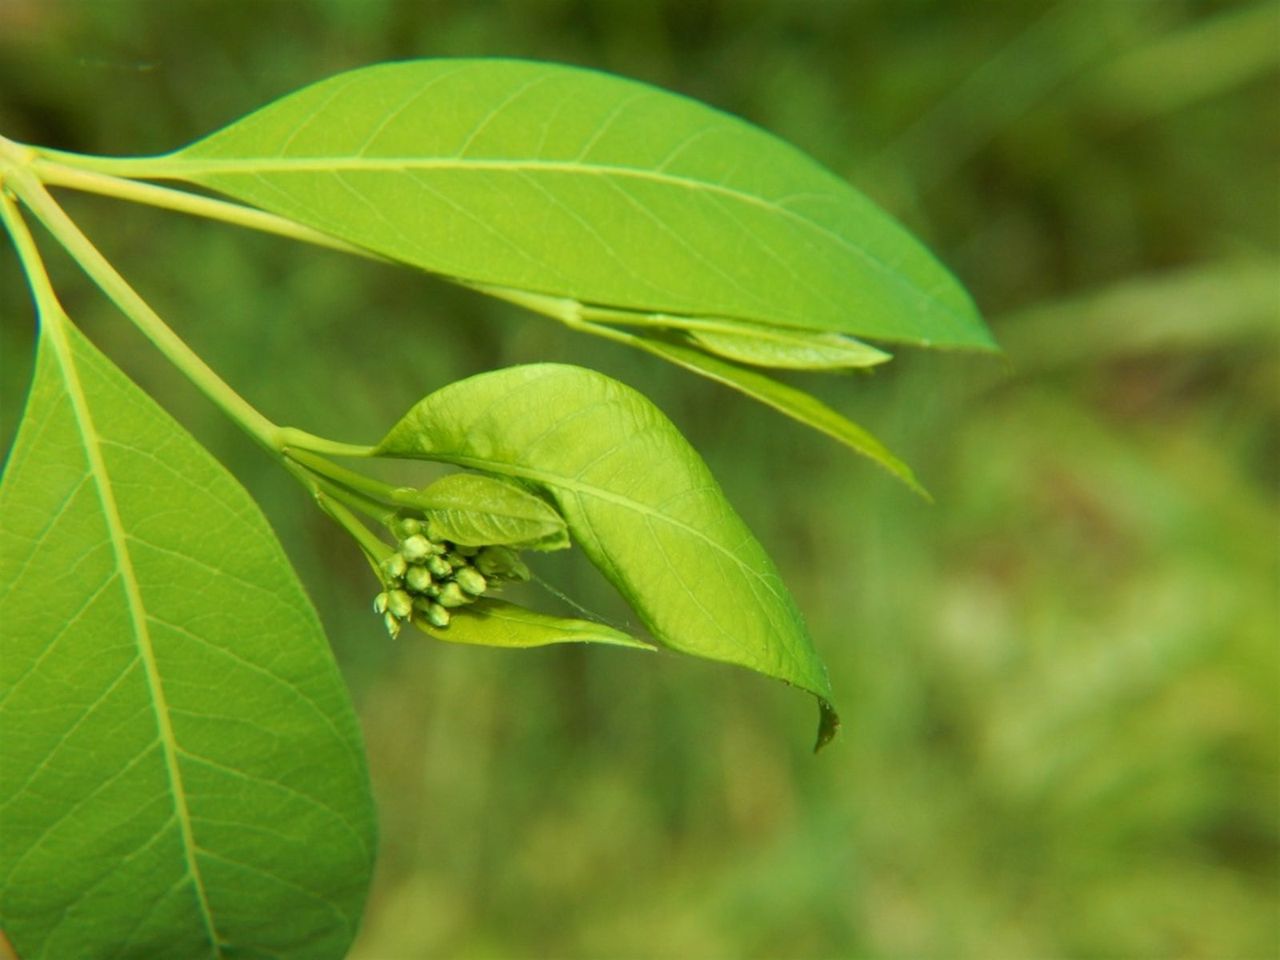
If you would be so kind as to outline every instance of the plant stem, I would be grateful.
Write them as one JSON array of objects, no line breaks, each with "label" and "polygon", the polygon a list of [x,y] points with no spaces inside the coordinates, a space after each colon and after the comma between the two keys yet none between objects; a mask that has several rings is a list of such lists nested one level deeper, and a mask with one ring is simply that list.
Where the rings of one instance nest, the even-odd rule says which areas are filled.
[{"label": "plant stem", "polygon": [[353,537],[377,573],[382,561],[392,554],[393,548],[379,538],[339,500],[320,491],[315,491],[314,496],[319,507]]},{"label": "plant stem", "polygon": [[308,451],[313,453],[352,458],[368,458],[376,456],[376,447],[368,445],[351,444],[319,437],[302,430],[290,427],[279,427],[277,438],[281,447]]},{"label": "plant stem", "polygon": [[371,514],[380,517],[392,512],[397,503],[396,488],[386,483],[334,464],[324,458],[301,449],[289,447],[283,450],[284,456],[291,462],[300,466],[310,473],[344,489],[354,492],[363,501],[381,506],[382,514]]},{"label": "plant stem", "polygon": [[[47,185],[58,186],[139,203],[227,223],[372,259],[383,259],[371,252],[289,219],[239,204],[171,188],[74,167],[40,156],[29,165],[37,178]],[[38,150],[41,155],[48,151]]]},{"label": "plant stem", "polygon": [[0,188],[0,216],[13,242],[33,297],[36,308],[37,322],[42,326],[51,317],[59,316],[64,313],[53,287],[42,257],[16,203],[4,190]]},{"label": "plant stem", "polygon": [[140,157],[112,157],[89,155],[40,147],[35,149],[39,156],[52,159],[68,167],[126,178],[171,179],[176,176],[166,169],[175,165],[167,162],[171,155],[164,154]]},{"label": "plant stem", "polygon": [[279,428],[239,395],[206,364],[159,316],[119,273],[76,225],[33,174],[21,167],[6,170],[5,181],[98,286],[160,351],[217,406],[263,446],[274,453],[281,449],[277,436]]}]

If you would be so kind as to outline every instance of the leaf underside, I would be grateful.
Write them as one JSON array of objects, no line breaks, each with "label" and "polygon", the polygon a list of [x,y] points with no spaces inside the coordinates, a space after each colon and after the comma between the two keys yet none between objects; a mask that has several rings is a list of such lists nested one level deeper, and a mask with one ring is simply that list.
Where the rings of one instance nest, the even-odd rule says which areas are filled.
[{"label": "leaf underside", "polygon": [[834,725],[828,678],[793,600],[771,560],[729,504],[704,463],[665,416],[637,391],[593,371],[556,364],[537,364],[496,371],[451,384],[422,400],[390,431],[376,450],[379,456],[440,460],[520,480],[549,494],[569,526],[571,537],[628,601],[658,643],[680,652],[741,665],[800,687],[819,697],[827,725]]},{"label": "leaf underside", "polygon": [[454,643],[513,648],[531,648],[563,643],[595,643],[651,650],[652,646],[636,638],[600,623],[550,615],[486,597],[456,612],[446,628],[436,628],[420,617],[414,616],[413,624],[435,639]]},{"label": "leaf underside", "polygon": [[293,93],[156,162],[156,175],[203,185],[386,256],[445,276],[574,299],[588,304],[824,330],[921,345],[993,349],[993,342],[964,290],[921,244],[859,192],[791,146],[754,126],[695,101],[634,81],[563,65],[513,60],[444,59],[381,64],[343,73]]},{"label": "leaf underside", "polygon": [[568,548],[569,544],[565,522],[547,502],[521,486],[506,479],[474,474],[459,473],[442,477],[414,495],[415,502],[426,514],[445,539],[464,546],[506,545],[547,550]]},{"label": "leaf underside", "polygon": [[55,317],[43,324],[29,403],[0,487],[0,624],[4,624],[0,668],[0,918],[23,960],[93,956],[334,958],[344,954],[359,921],[374,855],[372,811],[358,727],[317,618],[266,522],[246,493],[201,447],[65,321]]}]

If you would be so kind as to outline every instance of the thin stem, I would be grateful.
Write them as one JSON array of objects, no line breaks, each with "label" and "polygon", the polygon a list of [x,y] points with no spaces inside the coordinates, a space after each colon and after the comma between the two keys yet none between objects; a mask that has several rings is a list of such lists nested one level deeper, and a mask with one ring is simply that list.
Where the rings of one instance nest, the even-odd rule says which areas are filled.
[{"label": "thin stem", "polygon": [[392,552],[392,548],[371,532],[347,507],[347,503],[363,510],[375,519],[382,522],[386,512],[375,504],[372,509],[357,495],[337,487],[325,478],[314,475],[303,466],[287,458],[282,458],[282,464],[311,494],[318,507],[352,536],[377,574],[381,563]]},{"label": "thin stem", "polygon": [[49,174],[48,181],[206,216],[344,250],[345,245],[287,221],[229,203],[103,175],[78,172],[46,161],[32,160],[34,151],[0,136],[0,218],[13,240],[35,301],[42,331],[66,319],[38,248],[10,189],[37,217],[102,290],[163,354],[227,415],[267,449],[310,492],[318,506],[353,537],[375,570],[393,549],[380,539],[352,511],[352,507],[383,523],[394,513],[398,490],[384,483],[331,463],[319,454],[353,457],[375,456],[375,447],[331,441],[297,429],[278,427],[242,398],[178,337],[100,252],[45,189],[41,178]]},{"label": "thin stem", "polygon": [[332,463],[324,458],[300,449],[286,448],[282,451],[288,460],[299,465],[310,473],[357,494],[364,500],[379,504],[384,508],[384,514],[389,513],[397,502],[395,488],[388,484]]},{"label": "thin stem", "polygon": [[158,349],[213,402],[257,441],[273,453],[279,450],[277,435],[279,428],[239,395],[206,364],[159,316],[107,260],[47,191],[34,175],[22,168],[12,168],[6,171],[6,183],[82,267],[89,276]]},{"label": "thin stem", "polygon": [[38,322],[43,323],[48,317],[61,316],[64,312],[54,290],[43,259],[18,206],[4,189],[0,189],[0,215],[13,242],[28,282],[37,311]]},{"label": "thin stem", "polygon": [[377,448],[373,446],[345,443],[316,436],[300,429],[289,427],[279,427],[277,438],[280,446],[326,455],[353,458],[368,458],[377,456]]},{"label": "thin stem", "polygon": [[58,186],[139,203],[227,223],[372,259],[383,259],[371,252],[289,219],[239,204],[172,188],[78,168],[41,157],[29,164],[38,178],[47,185]]},{"label": "thin stem", "polygon": [[353,537],[376,571],[383,560],[394,552],[392,547],[379,538],[353,513],[339,500],[323,492],[316,491],[314,497],[319,507]]},{"label": "thin stem", "polygon": [[163,154],[147,157],[112,157],[89,155],[40,147],[35,149],[40,156],[53,159],[69,167],[127,178],[171,179],[178,176],[170,170],[174,165],[170,159],[172,155]]}]

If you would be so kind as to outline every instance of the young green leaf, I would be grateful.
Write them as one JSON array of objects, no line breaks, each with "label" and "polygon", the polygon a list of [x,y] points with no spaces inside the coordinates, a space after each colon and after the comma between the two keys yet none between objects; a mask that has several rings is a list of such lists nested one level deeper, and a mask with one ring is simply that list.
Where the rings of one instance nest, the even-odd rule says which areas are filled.
[{"label": "young green leaf", "polygon": [[966,292],[923,246],[864,196],[799,151],[756,127],[689,99],[626,79],[561,65],[511,60],[463,59],[389,63],[346,72],[288,96],[173,154],[119,163],[134,175],[179,179],[206,186],[370,250],[445,276],[566,297],[586,303],[693,316],[715,316],[919,344],[993,349],[993,343]]},{"label": "young green leaf", "polygon": [[[845,417],[808,393],[773,379],[755,370],[738,365],[670,340],[624,333],[631,345],[738,391],[805,425],[817,430],[877,463],[926,499],[932,499],[909,466],[896,456],[878,439],[863,427]],[[583,323],[578,327],[588,333],[601,330],[597,325]],[[619,331],[609,331],[611,338],[615,338]]]},{"label": "young green leaf", "polygon": [[685,653],[742,665],[806,689],[820,699],[827,736],[834,722],[828,677],[792,599],[767,554],[734,512],[702,460],[658,409],[634,390],[593,371],[556,364],[536,364],[486,373],[445,387],[422,400],[388,434],[377,448],[378,455],[436,460],[512,477],[541,489],[554,500],[576,543],[625,597],[660,644]]},{"label": "young green leaf", "polygon": [[518,484],[503,478],[471,473],[458,473],[443,477],[413,495],[414,505],[427,512],[432,523],[444,539],[466,546],[503,545],[544,550],[564,549],[570,545],[565,520],[544,500]]},{"label": "young green leaf", "polygon": [[549,615],[495,599],[483,599],[454,613],[447,627],[439,629],[417,614],[413,619],[414,625],[436,639],[455,643],[512,648],[528,648],[571,642],[606,644],[652,650],[650,644],[600,623]]},{"label": "young green leaf", "polygon": [[772,368],[823,371],[868,367],[889,361],[893,355],[843,334],[781,327],[720,317],[688,317],[586,305],[560,298],[547,297],[489,285],[469,284],[474,288],[549,315],[573,327],[585,322],[641,328],[662,333],[678,331],[703,350],[737,362]]},{"label": "young green leaf", "polygon": [[736,362],[772,368],[803,370],[835,370],[870,367],[891,360],[891,355],[842,334],[791,330],[755,324],[737,324],[733,328],[719,329],[691,326],[683,327],[684,333],[698,346],[706,351]]},{"label": "young green leaf", "polygon": [[359,731],[319,623],[271,530],[245,491],[193,440],[60,316],[44,319],[29,403],[0,486],[0,727],[0,917],[18,955],[26,959],[103,956],[336,958],[344,955],[358,925],[374,854],[372,809]]}]

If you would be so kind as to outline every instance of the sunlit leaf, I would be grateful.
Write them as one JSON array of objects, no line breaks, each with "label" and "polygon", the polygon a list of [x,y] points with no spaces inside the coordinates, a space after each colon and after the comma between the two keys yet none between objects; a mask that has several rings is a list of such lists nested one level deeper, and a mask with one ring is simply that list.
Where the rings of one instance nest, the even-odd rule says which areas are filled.
[{"label": "sunlit leaf", "polygon": [[635,609],[654,638],[664,646],[698,656],[742,665],[811,691],[823,705],[824,735],[832,733],[829,681],[795,604],[767,554],[734,512],[702,460],[658,409],[631,388],[592,371],[563,365],[538,364],[486,373],[445,387],[422,400],[386,436],[376,451],[383,456],[432,459],[516,478],[548,493],[568,523],[573,539]]},{"label": "sunlit leaf", "polygon": [[562,65],[512,60],[404,61],[362,68],[316,83],[265,107],[172,155],[130,163],[139,175],[175,178],[206,186],[394,259],[444,275],[606,305],[692,316],[715,316],[936,346],[992,348],[992,342],[965,291],[922,245],[860,193],[796,149],[756,127],[692,100],[641,83]]},{"label": "sunlit leaf", "polygon": [[28,407],[0,487],[0,728],[0,919],[19,956],[27,960],[85,957],[342,957],[354,935],[364,901],[374,852],[372,812],[359,731],[319,623],[271,530],[244,490],[187,434],[64,320],[51,316],[43,325]]}]

